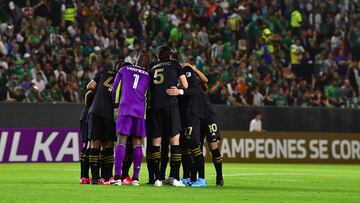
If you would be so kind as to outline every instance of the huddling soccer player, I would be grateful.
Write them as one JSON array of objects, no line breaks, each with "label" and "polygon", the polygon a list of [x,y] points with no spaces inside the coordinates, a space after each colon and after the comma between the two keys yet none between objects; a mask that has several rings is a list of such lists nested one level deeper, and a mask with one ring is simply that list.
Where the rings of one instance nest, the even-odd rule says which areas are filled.
[{"label": "huddling soccer player", "polygon": [[[205,179],[204,162],[204,158],[202,150],[200,147],[201,145],[201,122],[205,117],[201,99],[202,90],[200,85],[193,70],[192,69],[190,64],[184,64],[183,67],[189,86],[187,90],[179,89],[175,86],[174,86],[167,90],[167,92],[170,96],[174,96],[181,95],[179,98],[179,104],[181,117],[181,121],[183,125],[183,130],[181,134],[182,157],[183,169],[183,176],[182,183],[187,186],[198,187],[206,187],[207,185]],[[199,174],[199,178],[192,183],[190,178],[191,172],[191,167],[192,161],[193,160],[196,168],[196,172]],[[176,54],[172,56],[176,58]]]},{"label": "huddling soccer player", "polygon": [[[114,110],[112,106],[112,89],[114,78],[116,73],[114,69],[104,68],[95,75],[94,79],[89,82],[87,89],[96,91],[93,102],[89,109],[89,140],[91,140],[91,145],[89,151],[89,161],[91,170],[92,178],[91,184],[111,184],[113,181],[112,173],[114,161],[114,143],[116,139],[114,116]],[[101,178],[99,175],[99,170],[101,166]]]},{"label": "huddling soccer player", "polygon": [[113,104],[115,108],[119,108],[119,112],[116,124],[117,140],[117,144],[115,152],[115,181],[114,185],[121,185],[122,183],[121,179],[123,163],[125,159],[127,139],[132,136],[133,144],[133,149],[134,171],[132,179],[132,186],[139,186],[139,175],[142,158],[142,138],[146,136],[145,112],[146,108],[146,96],[150,83],[150,77],[147,70],[149,66],[149,57],[143,54],[138,57],[138,60],[136,66],[129,65],[121,68],[116,75],[112,92]]},{"label": "huddling soccer player", "polygon": [[[201,86],[202,88],[198,95],[200,100],[193,100],[194,103],[198,102],[195,112],[200,110],[204,113],[199,113],[202,117],[200,125],[200,149],[202,149],[205,137],[212,155],[213,161],[216,171],[216,186],[223,186],[224,182],[222,172],[222,157],[219,150],[218,145],[220,138],[220,132],[218,128],[217,122],[217,116],[205,92],[206,88],[206,84],[208,81],[205,75],[194,66],[189,64],[184,64],[185,72],[188,78],[189,82],[189,90],[183,90],[176,88],[178,87],[173,87],[167,90],[167,93],[172,96],[182,95],[191,95],[193,90],[192,85],[198,83],[193,80],[197,78],[192,77],[194,72],[197,75],[201,82]],[[189,180],[189,169],[190,171],[190,178],[192,182],[196,183],[195,187],[196,186],[206,184],[197,184],[199,183],[203,183],[202,178],[203,174],[199,172],[199,167],[195,160],[192,164],[190,155],[192,155],[192,151],[186,150],[186,146],[183,151],[183,167],[184,173],[183,182],[186,184]],[[186,134],[189,139],[189,135],[195,132],[188,133],[190,131],[194,131],[194,129],[188,128]],[[197,178],[197,173],[199,173],[199,178]],[[191,164],[189,167],[189,162]]]},{"label": "huddling soccer player", "polygon": [[88,139],[88,111],[92,103],[92,102],[94,95],[94,91],[91,90],[86,93],[85,98],[85,107],[82,111],[80,117],[80,131],[82,142],[82,150],[80,154],[80,176],[81,174],[80,184],[90,184],[89,171],[89,147],[90,143]]},{"label": "huddling soccer player", "polygon": [[159,61],[153,64],[152,64],[150,73],[151,75],[151,110],[152,114],[151,129],[152,144],[151,151],[151,164],[154,170],[156,180],[154,184],[156,186],[162,186],[163,184],[160,171],[161,153],[160,147],[162,139],[169,139],[171,147],[170,150],[170,166],[173,172],[174,179],[172,183],[173,186],[185,186],[179,179],[179,172],[181,161],[181,150],[179,145],[181,126],[180,116],[177,97],[167,95],[166,90],[172,86],[176,86],[179,80],[185,90],[188,86],[187,80],[179,63],[170,59],[171,49],[166,46],[159,47],[158,56]]},{"label": "huddling soccer player", "polygon": [[[147,184],[154,184],[155,182],[155,175],[152,162],[152,156],[151,158],[152,152],[151,153],[152,145],[152,139],[149,135],[153,134],[151,132],[151,119],[152,121],[151,114],[152,116],[151,109],[151,105],[147,105],[147,116],[146,123],[148,135],[147,137],[146,158],[147,167],[148,171],[148,176],[149,176]],[[166,169],[168,164],[169,158],[169,139],[162,139],[161,144],[161,154],[160,171],[160,175],[162,180],[164,180],[164,184],[168,184],[172,183],[172,179],[167,179],[165,180],[166,173]],[[158,61],[157,57],[153,52],[152,57],[152,62],[150,66]],[[149,94],[148,99],[148,103],[150,103],[151,98]]]}]

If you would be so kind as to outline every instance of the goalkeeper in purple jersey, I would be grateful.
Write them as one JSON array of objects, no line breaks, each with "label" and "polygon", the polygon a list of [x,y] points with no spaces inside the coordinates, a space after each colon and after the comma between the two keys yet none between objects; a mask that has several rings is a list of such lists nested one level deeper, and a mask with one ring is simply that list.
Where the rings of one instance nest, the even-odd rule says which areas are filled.
[{"label": "goalkeeper in purple jersey", "polygon": [[132,179],[132,185],[137,186],[139,185],[139,175],[142,158],[142,138],[146,136],[145,112],[146,110],[146,94],[149,88],[150,82],[150,77],[147,70],[149,66],[149,57],[146,55],[140,55],[136,66],[131,65],[122,67],[118,72],[115,78],[112,92],[113,104],[114,108],[119,108],[119,111],[116,123],[117,140],[117,144],[115,152],[115,178],[116,182],[115,185],[121,185],[122,168],[125,157],[127,138],[131,135],[133,138],[133,145],[134,149],[133,153],[134,169],[134,173]]}]

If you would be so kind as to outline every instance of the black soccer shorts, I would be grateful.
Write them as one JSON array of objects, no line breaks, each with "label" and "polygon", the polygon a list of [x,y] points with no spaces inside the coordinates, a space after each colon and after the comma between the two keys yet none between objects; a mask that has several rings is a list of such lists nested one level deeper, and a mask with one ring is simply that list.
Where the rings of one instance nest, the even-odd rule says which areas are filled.
[{"label": "black soccer shorts", "polygon": [[94,113],[90,113],[89,116],[89,124],[88,129],[89,131],[88,135],[89,140],[99,140],[103,142],[114,141],[118,140],[117,139],[115,127],[115,123],[111,120],[104,117],[98,116],[98,115]]},{"label": "black soccer shorts", "polygon": [[80,130],[81,140],[82,142],[86,142],[89,141],[88,136],[88,120],[86,119],[82,119],[84,120],[80,120]]},{"label": "black soccer shorts", "polygon": [[180,113],[179,112],[178,106],[177,105],[172,107],[158,108],[153,108],[152,110],[151,123],[151,130],[150,135],[151,133],[151,138],[157,138],[162,137],[167,138],[172,137],[180,133],[181,129]]},{"label": "black soccer shorts", "polygon": [[201,142],[203,142],[206,137],[206,139],[208,143],[214,142],[218,142],[216,141],[221,140],[219,127],[218,124],[217,115],[213,113],[210,113],[201,123]]},{"label": "black soccer shorts", "polygon": [[194,144],[199,145],[201,142],[201,120],[195,116],[190,117],[192,118],[188,118],[187,123],[189,124],[185,124],[182,126],[184,126],[183,130],[181,134],[181,144],[184,145]]}]

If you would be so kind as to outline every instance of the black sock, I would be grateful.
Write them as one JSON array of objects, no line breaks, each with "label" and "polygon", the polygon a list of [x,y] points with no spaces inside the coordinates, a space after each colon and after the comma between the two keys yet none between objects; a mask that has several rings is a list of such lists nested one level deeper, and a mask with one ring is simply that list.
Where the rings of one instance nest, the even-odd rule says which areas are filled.
[{"label": "black sock", "polygon": [[148,178],[149,182],[153,182],[155,179],[154,169],[153,167],[152,146],[148,143],[146,151],[146,160],[148,172]]},{"label": "black sock", "polygon": [[156,179],[157,180],[162,180],[160,172],[160,161],[161,157],[160,150],[160,146],[153,146],[152,149],[153,149],[152,151],[152,155],[153,167]]},{"label": "black sock", "polygon": [[217,149],[211,150],[211,153],[213,158],[213,162],[215,167],[216,173],[216,178],[217,180],[221,180],[223,179],[222,168],[222,157],[218,148]]},{"label": "black sock", "polygon": [[100,151],[99,160],[100,176],[100,178],[102,178],[106,180],[106,173],[104,159],[104,149],[103,149]]},{"label": "black sock", "polygon": [[91,169],[92,179],[97,180],[99,179],[99,149],[91,148],[89,150],[89,162]]},{"label": "black sock", "polygon": [[114,156],[114,148],[112,147],[108,147],[103,150],[104,152],[104,164],[105,176],[105,180],[108,181],[113,175]]},{"label": "black sock", "polygon": [[196,181],[197,177],[197,170],[196,165],[193,158],[192,157],[191,166],[191,181],[194,182]]},{"label": "black sock", "polygon": [[179,180],[179,173],[181,161],[181,150],[179,146],[180,145],[172,145],[171,148],[171,158],[170,165],[172,173],[173,178]]},{"label": "black sock", "polygon": [[195,148],[191,150],[191,154],[194,160],[194,163],[196,167],[196,169],[198,173],[199,178],[205,179],[204,162],[204,157],[202,151],[199,146]]},{"label": "black sock", "polygon": [[80,159],[80,178],[83,178],[84,176],[84,170],[85,154],[85,150],[87,149],[83,148],[81,152],[79,157]]},{"label": "black sock", "polygon": [[[169,158],[169,150],[168,146],[163,147],[162,145],[161,152],[161,156],[160,173],[163,180],[166,179],[166,169],[168,164]],[[170,176],[172,176],[171,173]]]},{"label": "black sock", "polygon": [[84,178],[89,178],[89,149],[86,149],[84,155],[83,175]]},{"label": "black sock", "polygon": [[183,172],[183,176],[184,180],[186,178],[190,178],[191,168],[191,153],[190,149],[186,148],[182,150],[182,162]]},{"label": "black sock", "polygon": [[125,159],[123,163],[122,171],[122,175],[121,179],[124,179],[129,176],[129,170],[131,166],[131,165],[133,162],[133,148],[132,144],[127,144],[126,147],[126,154]]}]

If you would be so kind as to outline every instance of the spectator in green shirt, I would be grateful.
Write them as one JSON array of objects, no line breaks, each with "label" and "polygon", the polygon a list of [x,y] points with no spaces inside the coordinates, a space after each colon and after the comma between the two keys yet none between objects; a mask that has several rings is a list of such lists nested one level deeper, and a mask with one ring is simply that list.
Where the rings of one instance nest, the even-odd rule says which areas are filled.
[{"label": "spectator in green shirt", "polygon": [[329,99],[332,105],[337,106],[339,105],[340,93],[340,89],[337,84],[337,81],[335,80],[333,80],[329,85],[325,87],[325,92]]}]

